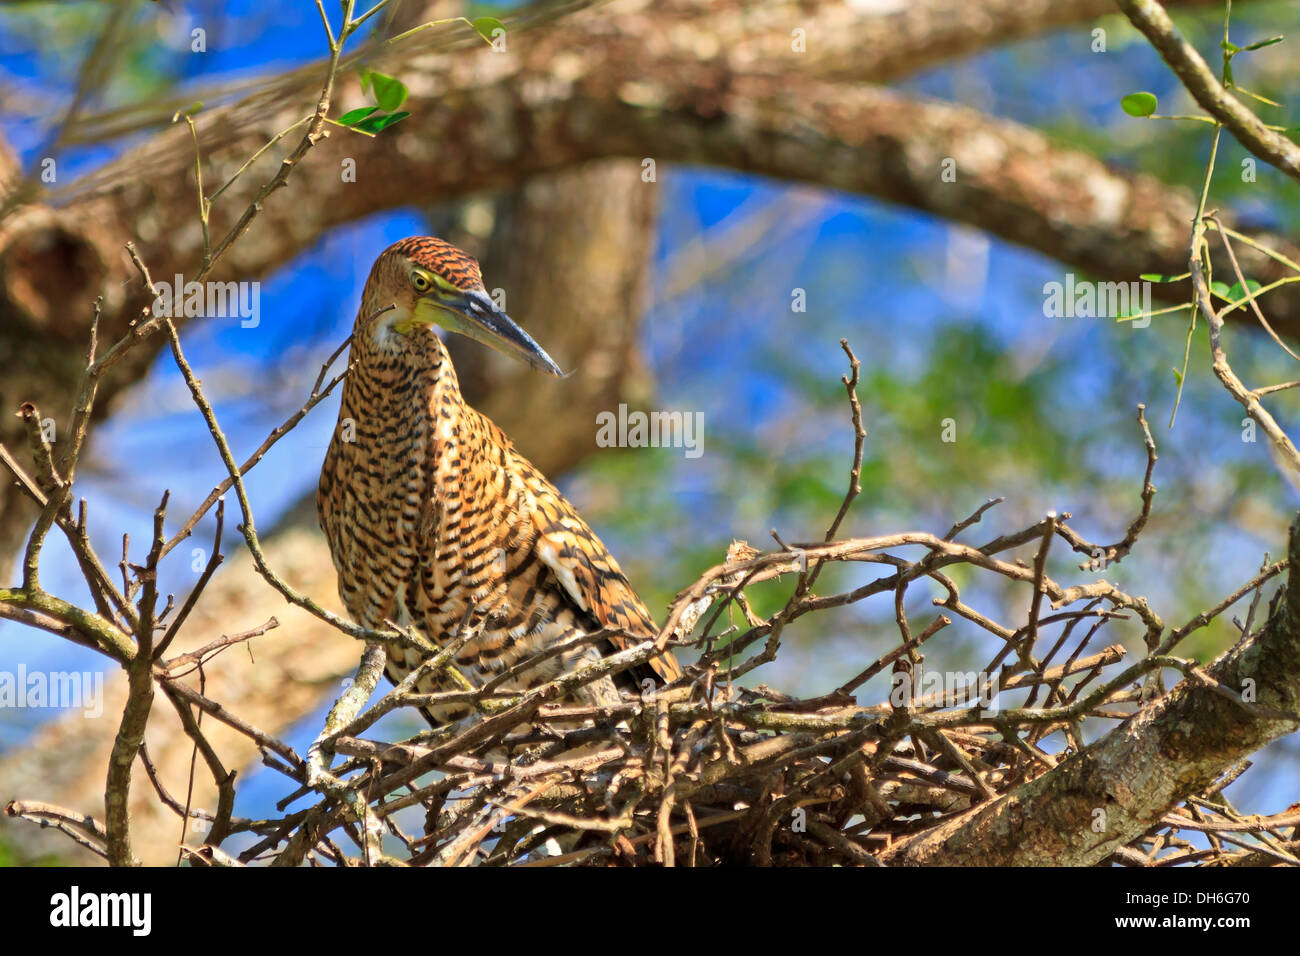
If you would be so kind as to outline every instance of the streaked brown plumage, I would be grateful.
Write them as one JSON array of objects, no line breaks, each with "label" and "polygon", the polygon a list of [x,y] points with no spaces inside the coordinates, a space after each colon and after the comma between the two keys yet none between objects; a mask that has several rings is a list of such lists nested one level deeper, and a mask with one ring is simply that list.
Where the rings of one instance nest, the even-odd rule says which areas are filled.
[{"label": "streaked brown plumage", "polygon": [[[387,621],[415,627],[437,645],[446,643],[472,604],[483,629],[458,655],[459,669],[477,685],[560,640],[606,627],[622,627],[630,637],[590,645],[538,665],[505,687],[535,686],[576,662],[657,634],[656,625],[613,557],[561,493],[515,448],[501,429],[463,401],[453,366],[431,322],[468,334],[556,375],[559,368],[487,298],[477,262],[446,242],[417,236],[390,246],[376,261],[365,287],[351,345],[351,370],[344,384],[339,420],[323,466],[318,493],[318,513],[339,577],[339,593],[350,615],[362,625],[381,629]],[[659,686],[680,676],[678,663],[669,653],[619,678],[622,687],[651,677]],[[580,701],[605,705],[620,700],[615,681],[607,677],[584,687]],[[389,651],[388,676],[396,683],[419,663],[416,652]],[[442,706],[425,713],[434,724],[466,715],[466,708]],[[418,689],[425,693],[454,688],[445,677]]]}]

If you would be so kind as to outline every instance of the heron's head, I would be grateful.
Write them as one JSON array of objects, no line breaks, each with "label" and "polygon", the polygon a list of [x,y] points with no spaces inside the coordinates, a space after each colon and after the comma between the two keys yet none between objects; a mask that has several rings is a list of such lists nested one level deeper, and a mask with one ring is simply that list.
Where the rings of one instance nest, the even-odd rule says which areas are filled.
[{"label": "heron's head", "polygon": [[363,335],[388,349],[419,348],[427,344],[432,325],[463,334],[552,375],[564,374],[546,352],[503,311],[498,309],[484,287],[478,262],[451,244],[433,237],[412,237],[397,242],[384,251],[374,265],[366,285],[354,335]]}]

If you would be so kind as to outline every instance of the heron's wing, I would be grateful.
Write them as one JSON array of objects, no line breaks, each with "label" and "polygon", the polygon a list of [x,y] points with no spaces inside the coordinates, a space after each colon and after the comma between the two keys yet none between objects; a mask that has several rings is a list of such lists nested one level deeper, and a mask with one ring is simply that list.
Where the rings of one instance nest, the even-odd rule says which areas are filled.
[{"label": "heron's wing", "polygon": [[[562,494],[532,465],[520,456],[520,470],[533,502],[532,517],[537,533],[534,545],[538,559],[550,569],[574,605],[589,616],[598,626],[621,629],[627,633],[609,639],[617,651],[658,635],[659,628],[633,589],[615,558]],[[648,661],[650,669],[662,682],[671,683],[682,676],[681,667],[670,651]]]}]

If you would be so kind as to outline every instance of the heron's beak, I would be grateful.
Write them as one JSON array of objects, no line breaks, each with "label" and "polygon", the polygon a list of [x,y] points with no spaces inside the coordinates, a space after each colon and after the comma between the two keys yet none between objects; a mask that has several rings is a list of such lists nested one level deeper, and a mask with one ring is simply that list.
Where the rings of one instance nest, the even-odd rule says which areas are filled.
[{"label": "heron's beak", "polygon": [[486,292],[479,290],[463,290],[458,298],[451,299],[428,296],[417,301],[415,318],[417,322],[435,323],[451,331],[462,334],[506,354],[522,360],[532,367],[555,376],[564,376],[562,370],[538,344],[504,312],[496,309],[495,305]]}]

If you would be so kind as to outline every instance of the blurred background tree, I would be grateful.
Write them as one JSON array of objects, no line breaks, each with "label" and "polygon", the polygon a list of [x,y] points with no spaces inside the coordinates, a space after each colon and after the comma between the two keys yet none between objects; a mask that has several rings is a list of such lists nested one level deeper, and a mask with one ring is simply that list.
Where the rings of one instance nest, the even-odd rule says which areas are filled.
[{"label": "blurred background tree", "polygon": [[[335,127],[232,251],[216,278],[262,281],[260,322],[191,319],[187,346],[238,450],[246,452],[304,399],[319,363],[349,331],[365,275],[378,250],[403,235],[433,231],[479,255],[488,287],[505,289],[509,309],[574,376],[553,382],[463,341],[451,343],[466,393],[558,482],[613,549],[654,612],[739,537],[765,547],[773,528],[787,541],[818,539],[842,497],[851,442],[841,384],[843,336],[864,360],[865,488],[844,532],[945,528],[992,495],[1008,498],[985,522],[1019,527],[1056,508],[1097,539],[1117,538],[1135,511],[1145,453],[1132,416],[1144,401],[1160,448],[1157,507],[1140,549],[1105,575],[1189,616],[1234,588],[1281,542],[1296,504],[1295,476],[1280,474],[1263,443],[1243,441],[1242,414],[1210,376],[1203,329],[1193,335],[1191,364],[1171,426],[1187,329],[1185,312],[1135,324],[1044,315],[1044,283],[1185,272],[1188,223],[1209,147],[1202,125],[1135,121],[1117,106],[1125,93],[1151,89],[1170,113],[1192,112],[1190,100],[1151,49],[1107,1],[926,0],[902,6],[744,0],[487,5],[403,0],[370,24],[371,44],[437,17],[492,14],[506,21],[506,50],[489,50],[463,23],[434,28],[355,64],[396,75],[410,88],[409,119],[371,140]],[[313,3],[0,3],[0,196],[0,412],[31,398],[61,422],[70,410],[95,296],[104,296],[107,341],[145,299],[121,245],[132,239],[158,278],[194,270],[200,250],[190,134],[170,116],[193,101],[208,190],[312,106],[324,41]],[[97,545],[110,554],[122,529],[144,541],[159,489],[169,487],[179,508],[199,502],[224,471],[158,341],[106,381],[86,465]],[[187,646],[277,615],[284,625],[254,643],[256,663],[227,654],[209,676],[211,694],[297,746],[354,663],[359,648],[347,638],[292,612],[238,560],[230,560],[191,626]],[[334,572],[309,503],[335,414],[329,402],[282,442],[248,481],[273,557],[299,587],[335,607]],[[88,810],[100,796],[111,722],[7,708],[0,711],[0,797],[26,790]],[[818,692],[895,639],[888,602],[867,602],[790,630],[782,658],[754,678],[793,693]],[[1244,149],[1225,137],[1211,203],[1295,258],[1298,190],[1268,166],[1243,176]],[[620,406],[704,413],[703,451],[595,447],[595,414]],[[8,623],[0,624],[0,669],[103,670],[92,654]],[[1292,738],[1259,754],[1261,768],[1228,791],[1245,807],[1289,802],[1300,780]],[[1297,76],[1287,42],[1238,63],[1253,90],[1284,104]],[[1233,34],[1252,40],[1293,30],[1293,3],[1236,3]],[[1234,362],[1264,382],[1293,378],[1273,343],[1243,330],[1233,338]],[[0,492],[0,564],[6,579],[33,515],[9,487]],[[190,743],[155,720],[148,746],[167,778],[183,790]],[[1202,51],[1218,44],[1220,3],[1168,4]],[[69,850],[29,827],[2,826],[20,859]],[[162,816],[140,843],[156,862],[174,857],[175,824]],[[1269,314],[1287,335],[1300,332],[1300,294],[1280,289]],[[76,566],[50,543],[46,577],[76,594]],[[255,180],[234,186],[212,215],[225,226],[246,205]],[[248,752],[245,816],[273,797]],[[1221,621],[1187,648],[1208,658],[1236,638]],[[331,116],[368,102],[352,69]],[[958,625],[943,636],[976,661],[988,650]],[[998,611],[1023,598],[1010,588],[971,595]],[[777,583],[752,595],[763,613],[782,600]],[[821,587],[852,586],[852,568],[832,567]],[[193,582],[182,569],[164,587],[182,595]],[[1295,413],[1294,391],[1278,396],[1279,416]],[[1268,280],[1270,265],[1244,261],[1248,274]],[[0,441],[22,434],[5,412]],[[1295,125],[1286,105],[1269,120]],[[274,171],[275,149],[255,169]]]}]

